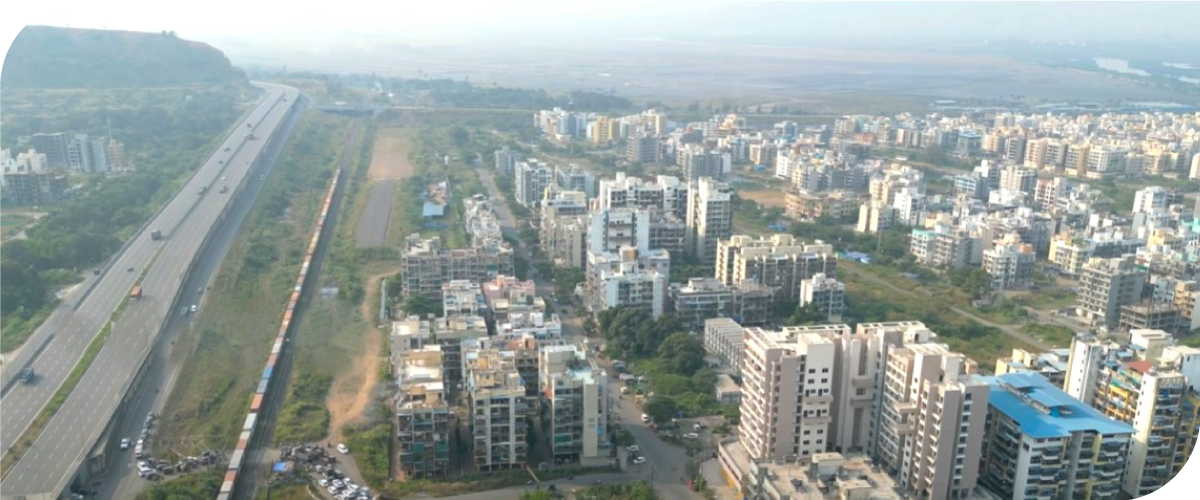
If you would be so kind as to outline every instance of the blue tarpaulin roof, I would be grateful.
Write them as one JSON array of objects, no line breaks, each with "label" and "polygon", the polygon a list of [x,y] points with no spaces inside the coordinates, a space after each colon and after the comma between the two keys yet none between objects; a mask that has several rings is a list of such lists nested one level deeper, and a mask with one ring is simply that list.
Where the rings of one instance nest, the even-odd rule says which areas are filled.
[{"label": "blue tarpaulin roof", "polygon": [[[1010,373],[998,376],[982,378],[989,384],[988,404],[1017,422],[1022,432],[1033,438],[1047,438],[1066,437],[1076,431],[1092,430],[1104,434],[1131,434],[1134,428],[1121,422],[1111,419],[1054,386],[1043,375],[1032,373]],[[1024,399],[1000,384],[1007,384],[1029,399]],[[1036,407],[1034,403],[1048,408],[1048,414]]]}]

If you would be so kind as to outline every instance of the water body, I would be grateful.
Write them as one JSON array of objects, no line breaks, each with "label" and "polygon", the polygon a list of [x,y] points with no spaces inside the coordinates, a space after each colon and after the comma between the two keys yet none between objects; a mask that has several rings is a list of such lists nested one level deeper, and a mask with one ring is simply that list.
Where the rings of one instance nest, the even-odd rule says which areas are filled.
[{"label": "water body", "polygon": [[1128,61],[1120,59],[1097,57],[1093,59],[1098,67],[1105,70],[1147,77],[1151,74],[1143,70],[1130,67]]}]

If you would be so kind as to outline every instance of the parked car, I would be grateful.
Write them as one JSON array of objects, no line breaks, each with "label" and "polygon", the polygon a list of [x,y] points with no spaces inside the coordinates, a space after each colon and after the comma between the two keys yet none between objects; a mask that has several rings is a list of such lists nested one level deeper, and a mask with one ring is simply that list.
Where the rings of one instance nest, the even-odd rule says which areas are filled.
[{"label": "parked car", "polygon": [[642,415],[641,413],[641,420],[645,423],[649,423],[651,420],[648,414],[643,413]]},{"label": "parked car", "polygon": [[683,435],[684,438],[689,439],[698,439],[699,435],[698,434],[694,432],[690,432]]},{"label": "parked car", "polygon": [[641,451],[639,446],[635,444],[636,445],[631,445],[626,447],[626,450],[630,452],[637,452]]},{"label": "parked car", "polygon": [[634,457],[633,462],[635,464],[642,464],[646,462],[646,458],[643,456],[639,456],[635,458]]},{"label": "parked car", "polygon": [[341,443],[337,444],[337,449],[340,453],[345,454],[349,454],[350,452],[348,448],[345,444]]}]

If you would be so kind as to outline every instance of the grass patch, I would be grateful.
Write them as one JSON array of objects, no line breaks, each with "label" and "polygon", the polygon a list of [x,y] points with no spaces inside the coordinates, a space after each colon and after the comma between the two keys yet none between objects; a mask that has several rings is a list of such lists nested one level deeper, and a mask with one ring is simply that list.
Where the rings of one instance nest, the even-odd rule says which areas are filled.
[{"label": "grass patch", "polygon": [[1073,330],[1064,326],[1049,324],[1028,324],[1020,329],[1024,332],[1034,336],[1047,343],[1060,348],[1069,347],[1075,334]]},{"label": "grass patch", "polygon": [[274,438],[276,444],[314,442],[325,437],[330,419],[330,415],[324,403],[332,380],[331,376],[310,372],[305,365],[305,370],[295,370],[290,381],[288,393],[277,423]]},{"label": "grass patch", "polygon": [[1072,306],[1077,302],[1077,295],[1072,292],[1060,289],[1050,289],[1046,290],[1037,291],[1013,297],[1010,300],[1022,306],[1045,311],[1053,311]]},{"label": "grass patch", "polygon": [[167,481],[153,483],[145,490],[138,494],[136,500],[168,500],[214,498],[219,491],[223,477],[221,471],[212,470],[182,475]]},{"label": "grass patch", "polygon": [[220,311],[220,315],[201,312],[192,331],[185,333],[188,355],[166,407],[159,439],[155,440],[155,456],[194,452],[205,449],[230,448],[236,439],[248,405],[298,271],[335,162],[345,134],[348,119],[312,112],[303,116],[219,270],[205,310]]},{"label": "grass patch", "polygon": [[4,319],[4,327],[0,334],[0,352],[10,352],[21,346],[58,306],[61,301],[55,300],[49,304],[36,310],[27,319],[15,314]]}]

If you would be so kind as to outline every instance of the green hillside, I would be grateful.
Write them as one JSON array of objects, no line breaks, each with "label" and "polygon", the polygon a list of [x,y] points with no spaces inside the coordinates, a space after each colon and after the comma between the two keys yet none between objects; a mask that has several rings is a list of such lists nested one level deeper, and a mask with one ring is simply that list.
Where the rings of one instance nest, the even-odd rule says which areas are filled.
[{"label": "green hillside", "polygon": [[33,26],[27,26],[15,38],[5,58],[0,80],[5,88],[42,88],[47,89],[157,87],[226,84],[244,84],[247,80],[243,72],[233,67],[222,52],[206,44],[179,39],[172,33],[154,33]]}]

